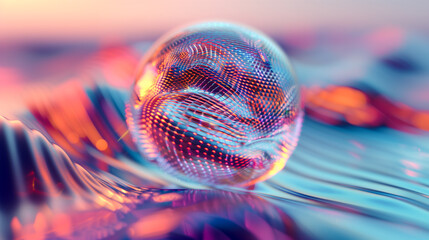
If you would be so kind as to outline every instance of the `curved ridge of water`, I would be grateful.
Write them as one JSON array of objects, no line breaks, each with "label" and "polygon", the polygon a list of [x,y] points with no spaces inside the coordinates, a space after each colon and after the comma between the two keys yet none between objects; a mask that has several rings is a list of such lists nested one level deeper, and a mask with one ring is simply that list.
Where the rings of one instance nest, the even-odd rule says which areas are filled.
[{"label": "curved ridge of water", "polygon": [[[38,131],[29,129],[19,121],[10,121],[0,116],[0,174],[1,178],[0,189],[1,196],[0,201],[0,236],[5,238],[26,239],[57,239],[62,238],[97,239],[150,239],[157,238],[180,239],[197,239],[215,236],[234,238],[259,239],[268,235],[268,239],[287,239],[306,238],[299,231],[294,222],[284,211],[264,200],[251,194],[206,190],[148,188],[131,184],[115,176],[116,171],[130,172],[115,167],[114,162],[110,170],[94,170],[69,158],[68,154],[57,145],[50,142]],[[56,138],[54,134],[51,140]]]},{"label": "curved ridge of water", "polygon": [[[398,239],[411,236],[417,239],[424,239],[429,233],[429,210],[429,163],[427,159],[429,155],[427,136],[411,136],[391,129],[383,128],[376,130],[338,127],[328,126],[306,119],[302,132],[300,143],[283,171],[268,181],[258,184],[251,193],[271,201],[289,214],[297,223],[297,227],[312,238],[323,239],[335,236],[357,239],[361,238],[376,239],[383,237]],[[207,188],[201,184],[182,182],[163,173],[144,161],[136,152],[131,140],[125,137],[124,141],[108,141],[109,147],[120,150],[113,153],[99,151],[88,136],[83,136],[81,140],[84,144],[80,146],[72,143],[66,136],[61,138],[70,148],[70,156],[78,161],[85,160],[88,167],[102,163],[110,165],[106,172],[141,186],[150,186],[160,188],[184,187],[189,188]],[[98,96],[90,101],[77,101],[89,116],[105,116],[102,123],[94,119],[84,123],[107,132],[100,131],[100,136],[106,137],[111,135],[119,139],[123,134],[118,126],[124,123],[123,108],[127,94],[104,85],[96,85],[83,91],[78,88],[76,92],[83,92],[78,99],[87,96]],[[46,120],[53,116],[61,116],[67,108],[52,107],[56,104],[48,101],[44,107],[37,105],[30,108],[34,116],[50,136],[58,136],[65,130]],[[242,192],[247,190],[230,188],[229,191]],[[360,233],[358,229],[372,229]],[[84,158],[78,155],[83,153],[88,155]],[[125,143],[127,148],[118,146]],[[118,119],[123,121],[112,121]]]}]

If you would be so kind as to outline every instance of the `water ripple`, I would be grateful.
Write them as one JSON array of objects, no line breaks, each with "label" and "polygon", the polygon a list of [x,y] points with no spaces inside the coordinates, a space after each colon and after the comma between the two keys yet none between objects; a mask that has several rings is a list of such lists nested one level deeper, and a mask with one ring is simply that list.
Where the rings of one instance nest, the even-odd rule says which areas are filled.
[{"label": "water ripple", "polygon": [[[255,190],[228,189],[231,193],[238,194],[249,191],[252,196],[258,196],[275,204],[281,211],[285,211],[300,232],[305,232],[306,237],[316,239],[328,239],[337,237],[352,239],[378,239],[382,238],[401,239],[405,237],[416,239],[425,239],[429,233],[429,189],[429,163],[427,159],[429,142],[427,136],[423,135],[414,136],[387,128],[371,129],[359,129],[352,127],[328,126],[306,119],[303,128],[300,143],[287,164],[286,168],[270,180],[256,185]],[[141,187],[153,187],[160,189],[183,187],[188,188],[208,188],[200,184],[181,181],[163,173],[140,157],[128,135],[122,136],[126,131],[124,119],[124,103],[128,97],[125,91],[116,90],[105,85],[96,85],[84,88],[76,86],[58,94],[62,95],[63,101],[54,101],[55,97],[34,102],[30,108],[32,115],[38,122],[38,127],[47,134],[67,152],[71,159],[94,171],[100,169],[110,177],[121,179]],[[71,129],[77,129],[78,137],[70,135]],[[78,113],[69,113],[69,109],[80,109]],[[100,139],[106,142],[108,149],[99,143]]]}]

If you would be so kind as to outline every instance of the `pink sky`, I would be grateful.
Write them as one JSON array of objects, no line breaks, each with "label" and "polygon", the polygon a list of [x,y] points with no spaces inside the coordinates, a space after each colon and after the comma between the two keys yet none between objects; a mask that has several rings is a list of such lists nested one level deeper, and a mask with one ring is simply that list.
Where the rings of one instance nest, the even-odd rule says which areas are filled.
[{"label": "pink sky", "polygon": [[87,40],[110,39],[149,36],[153,38],[172,28],[191,22],[214,19],[235,21],[250,25],[271,34],[293,31],[301,31],[326,28],[357,29],[375,27],[395,26],[416,29],[426,28],[428,20],[427,11],[429,4],[428,0],[361,0],[357,1],[345,0],[309,0],[305,1],[289,0],[248,0],[244,1],[224,0],[154,0],[150,1],[128,0],[20,0],[0,0],[0,40],[9,42],[35,40]]}]

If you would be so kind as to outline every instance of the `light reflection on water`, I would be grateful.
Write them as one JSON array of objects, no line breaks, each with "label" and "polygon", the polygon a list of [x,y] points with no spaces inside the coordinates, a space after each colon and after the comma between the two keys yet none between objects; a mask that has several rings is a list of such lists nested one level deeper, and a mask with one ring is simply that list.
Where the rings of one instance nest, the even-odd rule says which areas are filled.
[{"label": "light reflection on water", "polygon": [[[297,224],[297,231],[304,232],[306,237],[319,239],[337,237],[377,239],[386,236],[400,239],[407,236],[424,239],[429,231],[429,226],[426,220],[429,216],[429,187],[428,139],[426,135],[412,135],[387,128],[369,129],[353,127],[340,127],[321,124],[306,118],[297,152],[293,154],[285,169],[270,180],[256,185],[252,193],[266,199],[287,212]],[[163,188],[205,188],[204,186],[183,182],[165,175],[155,167],[149,164],[138,165],[134,162],[144,162],[131,144],[127,149],[110,153],[97,150],[96,141],[89,141],[90,137],[84,136],[78,142],[83,145],[64,143],[71,157],[75,156],[75,160],[94,170],[103,169],[103,164],[111,166],[105,170],[112,174],[140,186]],[[97,86],[80,92],[91,96],[103,105],[111,100],[110,106],[119,106],[117,112],[107,109],[94,107],[92,102],[81,103],[90,116],[103,116],[107,112],[118,114],[118,116],[111,115],[106,117],[104,124],[112,123],[109,118],[125,119],[119,115],[123,110],[123,104],[127,96],[126,91],[121,92],[107,86]],[[45,112],[40,106],[31,110],[51,136],[60,136],[62,130],[46,120],[60,118],[67,109],[55,108]],[[99,129],[110,129],[100,135],[106,139],[110,134],[112,139],[119,138],[121,134],[112,127],[96,125],[94,118],[91,123],[85,122]],[[122,141],[108,141],[110,149],[123,149]],[[82,158],[81,153],[71,153],[86,150],[86,155]],[[229,189],[235,192],[242,192],[242,189]],[[78,118],[67,120],[79,122]],[[75,105],[66,104],[69,108]],[[37,111],[46,113],[41,115]]]},{"label": "light reflection on water", "polygon": [[[309,211],[309,216],[319,215],[324,221],[334,223],[337,229],[353,232],[355,238],[379,239],[387,236],[400,239],[409,236],[425,238],[429,227],[427,220],[429,215],[428,174],[429,164],[427,155],[429,142],[427,137],[412,136],[386,128],[375,130],[335,127],[323,125],[307,120],[304,126],[299,147],[285,170],[260,186],[261,192],[322,207],[327,209],[316,211]],[[331,212],[334,216],[324,215],[325,211]]]},{"label": "light reflection on water", "polygon": [[[177,239],[206,237],[207,239],[242,236],[270,239],[292,238],[309,239],[427,239],[429,232],[429,133],[400,127],[401,131],[382,126],[375,128],[363,128],[342,124],[335,126],[319,123],[307,116],[304,122],[299,144],[284,170],[268,181],[257,184],[253,190],[239,189],[210,189],[197,183],[184,182],[166,175],[140,157],[129,135],[123,135],[126,131],[124,103],[128,98],[126,84],[114,84],[130,74],[131,66],[137,62],[132,56],[116,49],[109,55],[128,60],[122,70],[108,67],[120,65],[118,60],[104,64],[99,58],[97,69],[109,69],[94,74],[91,68],[85,79],[101,79],[109,84],[85,84],[75,81],[68,81],[62,86],[40,91],[29,106],[29,111],[19,117],[28,128],[39,130],[48,140],[18,124],[1,120],[2,131],[1,152],[2,165],[14,163],[14,167],[1,168],[2,180],[14,175],[1,183],[2,192],[13,184],[22,190],[16,194],[12,206],[2,202],[1,235],[8,237],[46,238],[69,237],[106,238],[170,238]],[[392,76],[392,69],[365,72],[359,81],[367,83],[384,74]],[[56,185],[51,171],[42,171],[42,166],[54,161],[64,182]],[[325,76],[339,71],[330,71],[326,68],[303,74],[303,82],[308,87],[316,72]],[[67,176],[73,171],[82,178],[83,184],[67,188]],[[419,73],[400,73],[398,80],[409,74],[419,81],[429,74],[422,65]],[[399,99],[411,99],[409,105],[413,107],[411,85]],[[389,82],[385,80],[370,87],[379,91]],[[311,69],[311,65],[297,65],[298,72]],[[12,160],[9,149],[15,149],[19,154]],[[19,170],[11,175],[6,174],[10,169]],[[422,106],[414,100],[416,109]],[[44,192],[49,185],[52,191]],[[61,150],[50,143],[58,144]],[[380,91],[384,95],[390,95],[385,91]]]},{"label": "light reflection on water", "polygon": [[280,208],[253,194],[239,193],[217,190],[167,189],[158,188],[136,187],[113,176],[117,170],[113,166],[106,172],[99,169],[94,171],[84,169],[81,165],[72,162],[59,147],[50,143],[38,131],[31,131],[19,122],[0,118],[1,160],[1,178],[0,189],[3,194],[0,203],[1,236],[5,238],[28,239],[57,239],[61,238],[88,239],[151,239],[159,237],[173,239],[222,239],[226,236],[233,238],[260,239],[287,239],[304,238],[304,234],[300,233],[293,220]]}]

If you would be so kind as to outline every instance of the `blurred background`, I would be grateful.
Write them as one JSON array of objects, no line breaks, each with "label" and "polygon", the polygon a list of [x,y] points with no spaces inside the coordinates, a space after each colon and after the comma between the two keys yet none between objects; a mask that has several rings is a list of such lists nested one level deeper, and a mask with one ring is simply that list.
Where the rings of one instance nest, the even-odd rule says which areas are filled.
[{"label": "blurred background", "polygon": [[[5,116],[11,116],[24,104],[28,89],[33,89],[43,82],[44,86],[58,83],[76,75],[77,70],[82,71],[83,65],[88,65],[88,59],[104,50],[116,47],[129,47],[121,54],[128,54],[127,76],[132,77],[132,69],[153,41],[169,30],[191,23],[211,20],[232,21],[257,28],[275,39],[288,53],[304,86],[325,86],[330,84],[365,87],[382,94],[392,101],[397,101],[421,110],[428,110],[429,96],[426,92],[428,88],[428,24],[427,9],[429,5],[425,0],[410,1],[398,0],[389,1],[383,0],[348,1],[333,0],[321,1],[317,0],[303,1],[274,0],[264,1],[251,0],[247,1],[175,1],[171,0],[151,1],[118,1],[114,0],[92,1],[55,1],[51,0],[31,1],[0,0],[0,79],[2,86],[0,90],[0,112]],[[344,121],[333,118],[316,109],[309,114],[329,123]],[[363,121],[362,125],[380,125],[383,121],[377,116],[375,120],[351,120],[357,124]],[[420,128],[427,129],[429,116],[421,115],[417,121]],[[130,79],[117,79],[114,85],[130,86]],[[101,58],[123,62],[118,55],[114,53]],[[326,108],[330,112],[338,112],[338,107],[320,106],[315,103],[317,108]],[[310,90],[311,97],[323,93]],[[411,121],[408,116],[404,121]]]},{"label": "blurred background", "polygon": [[[48,236],[71,236],[76,233],[87,235],[144,238],[172,236],[192,236],[191,230],[209,231],[214,236],[231,224],[220,223],[217,217],[234,222],[252,234],[271,234],[271,239],[287,238],[318,239],[427,239],[429,232],[429,58],[429,2],[425,0],[316,0],[300,1],[284,0],[244,1],[222,0],[195,1],[79,0],[0,0],[0,115],[12,119],[20,118],[29,128],[39,130],[49,141],[23,134],[22,126],[0,118],[0,133],[15,131],[17,142],[1,141],[6,149],[27,153],[27,145],[50,146],[50,151],[38,152],[42,147],[32,149],[39,162],[62,162],[45,156],[67,154],[73,163],[80,163],[85,169],[58,167],[60,173],[87,171],[101,175],[101,179],[83,179],[85,183],[97,190],[100,184],[110,190],[88,197],[90,204],[85,209],[63,192],[52,194],[41,191],[44,184],[52,182],[47,174],[36,180],[37,166],[26,167],[28,156],[22,157],[22,170],[30,173],[19,184],[31,186],[29,192],[42,197],[31,212],[26,204],[0,216],[0,230],[12,235],[35,234],[40,238]],[[230,21],[254,27],[272,37],[288,54],[301,84],[301,91],[306,113],[299,144],[284,169],[270,180],[257,184],[243,200],[232,193],[238,191],[240,196],[248,190],[229,189],[226,193],[217,191],[210,193],[191,189],[207,187],[180,182],[147,165],[137,151],[130,136],[123,135],[126,130],[124,108],[138,63],[146,51],[161,35],[180,26],[208,20]],[[68,227],[52,230],[56,217],[61,217]],[[164,196],[166,188],[190,188],[170,195]],[[109,221],[103,222],[92,217],[98,214],[95,210],[105,213]],[[135,216],[123,219],[122,209],[130,210]],[[201,216],[207,216],[209,227],[201,225]],[[87,197],[78,187],[71,188],[77,195]],[[125,187],[113,175],[133,184]],[[138,201],[140,205],[129,207],[128,201]],[[118,225],[117,218],[123,220],[115,233],[112,227]],[[0,167],[0,175],[7,175],[7,168]],[[65,204],[73,213],[57,207]],[[64,151],[51,147],[51,143],[58,144]],[[59,189],[64,189],[65,181],[57,184]],[[143,195],[147,201],[139,202]],[[222,207],[231,206],[231,210]]]},{"label": "blurred background", "polygon": [[67,0],[59,2],[52,0],[24,0],[20,1],[8,0],[1,0],[1,19],[0,28],[2,41],[7,43],[50,42],[69,42],[144,39],[151,40],[171,29],[181,25],[196,21],[216,19],[234,21],[250,25],[272,35],[284,35],[299,32],[333,30],[346,32],[384,27],[398,27],[410,30],[427,30],[427,11],[428,3],[424,0],[407,1],[403,0],[365,0],[361,1],[343,0],[315,0],[303,1],[281,0],[268,0],[264,1],[254,0],[243,1],[213,0],[203,1],[192,0],[176,1],[172,0],[144,1],[129,0],[125,1],[111,0],[77,1]]},{"label": "blurred background", "polygon": [[[282,0],[256,1],[203,1],[174,1],[170,0],[156,1],[117,1],[113,0],[101,1],[63,1],[43,0],[39,1],[25,0],[21,1],[3,0],[0,3],[0,41],[3,51],[17,45],[48,45],[93,43],[104,44],[135,40],[154,40],[167,31],[182,25],[197,21],[212,20],[227,20],[249,25],[258,29],[282,41],[298,35],[302,38],[295,40],[302,45],[308,45],[315,40],[313,35],[323,33],[327,35],[335,33],[341,35],[384,28],[397,28],[413,32],[427,32],[427,11],[428,4],[425,0],[407,1],[396,0],[392,1],[379,0],[375,1],[346,1],[334,0],[322,1],[314,0],[302,2]],[[387,39],[385,44],[392,44]],[[2,65],[6,64],[3,59]]]}]

